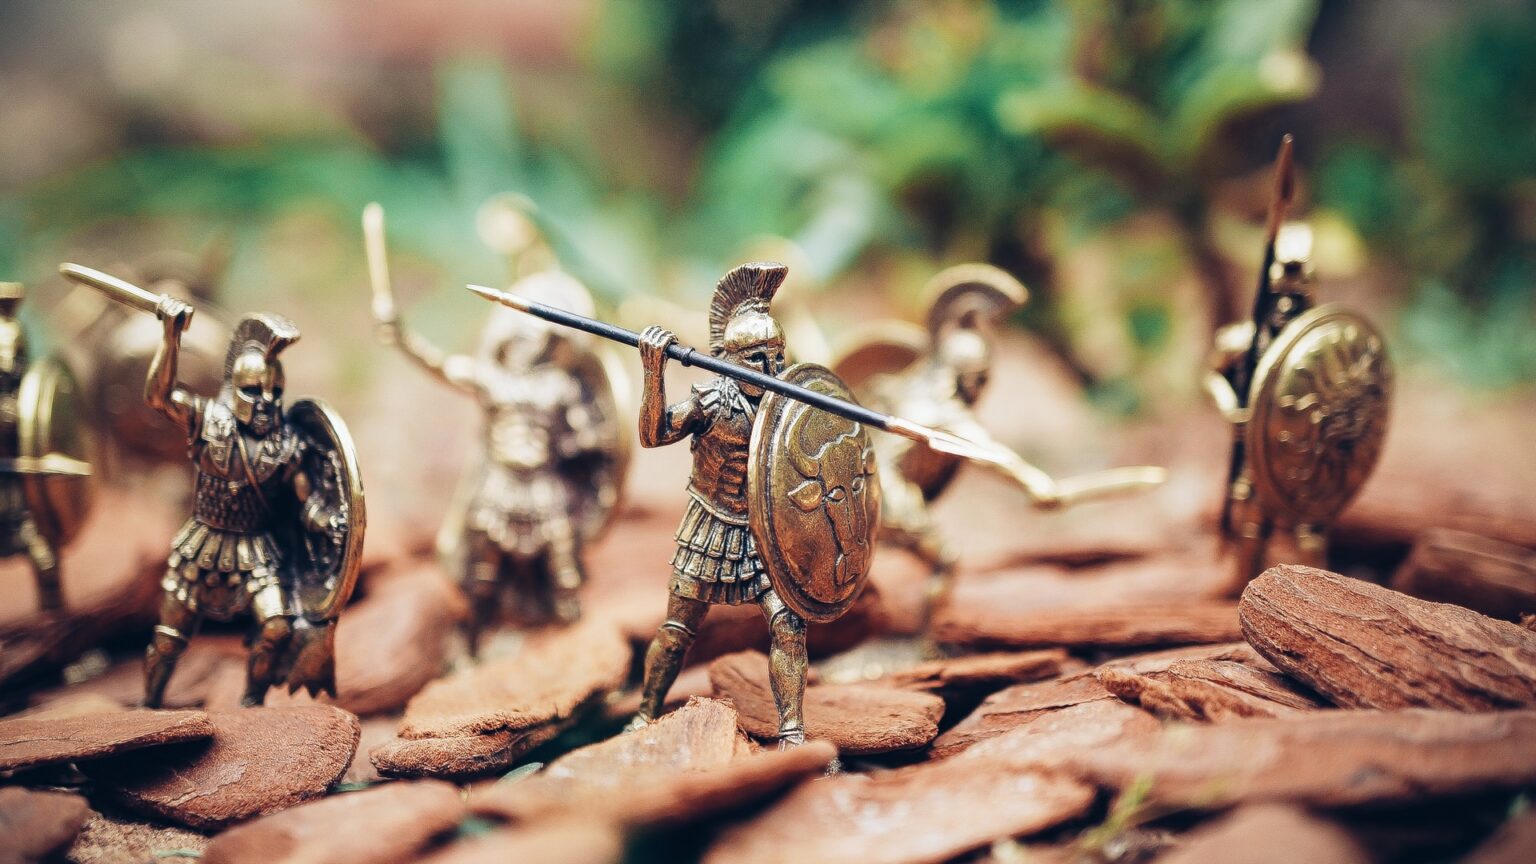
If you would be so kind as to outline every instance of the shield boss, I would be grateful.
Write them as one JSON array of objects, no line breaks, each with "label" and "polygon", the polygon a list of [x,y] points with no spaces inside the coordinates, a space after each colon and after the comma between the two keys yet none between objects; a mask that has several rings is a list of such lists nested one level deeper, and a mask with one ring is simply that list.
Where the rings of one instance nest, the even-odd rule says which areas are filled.
[{"label": "shield boss", "polygon": [[[748,484],[750,526],[759,556],[778,595],[785,604],[811,622],[835,620],[858,598],[869,572],[880,515],[880,491],[869,431],[862,425],[769,392],[760,401],[750,444]],[[800,364],[783,371],[780,379],[852,402],[848,389],[832,371],[814,364]]]},{"label": "shield boss", "polygon": [[1292,524],[1327,522],[1345,508],[1376,466],[1387,426],[1391,390],[1391,369],[1381,334],[1367,321],[1348,309],[1332,305],[1307,311],[1284,328],[1260,360],[1250,394],[1251,417],[1245,438],[1258,499],[1264,510]]},{"label": "shield boss", "polygon": [[[17,396],[18,455],[24,459],[41,461],[52,455],[60,455],[84,462],[88,460],[86,433],[83,425],[79,389],[69,369],[55,357],[45,357],[30,365],[19,385]],[[41,472],[22,474],[23,495],[41,534],[56,546],[67,544],[78,533],[90,510],[93,489],[91,478],[69,474]]]}]

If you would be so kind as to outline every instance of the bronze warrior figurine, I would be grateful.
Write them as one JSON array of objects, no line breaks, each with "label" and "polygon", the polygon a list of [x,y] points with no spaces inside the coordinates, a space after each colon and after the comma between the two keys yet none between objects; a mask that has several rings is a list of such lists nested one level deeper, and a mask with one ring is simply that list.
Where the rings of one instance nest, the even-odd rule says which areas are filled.
[{"label": "bronze warrior figurine", "polygon": [[272,685],[334,693],[334,626],[355,585],[365,527],[363,492],[351,438],[340,418],[321,401],[303,398],[284,408],[284,370],[278,355],[301,336],[293,322],[275,314],[249,314],[238,320],[226,354],[223,385],[214,397],[200,396],[177,384],[177,364],[182,334],[192,319],[193,307],[168,295],[155,295],[110,276],[73,265],[63,265],[64,274],[135,308],[156,313],[163,326],[163,341],[150,365],[145,400],[184,432],[194,468],[193,514],[174,538],[165,573],[159,621],[146,654],[146,706],[159,707],[174,667],[202,620],[230,621],[249,612],[254,620],[243,705],[259,705]]},{"label": "bronze warrior figurine", "polygon": [[1269,541],[1278,526],[1291,530],[1299,562],[1325,567],[1327,524],[1346,507],[1374,469],[1386,430],[1391,390],[1391,370],[1382,336],[1366,319],[1339,305],[1318,306],[1311,257],[1312,233],[1305,223],[1284,221],[1294,186],[1290,136],[1285,137],[1277,161],[1275,194],[1271,207],[1265,253],[1252,319],[1223,326],[1217,333],[1205,389],[1235,432],[1221,521],[1222,534],[1235,553],[1234,592],[1264,569]]},{"label": "bronze warrior figurine", "polygon": [[32,361],[18,314],[25,292],[20,283],[0,282],[0,557],[25,554],[34,572],[40,608],[48,612],[64,606],[59,553],[80,529],[89,508],[91,467],[87,462],[80,417],[77,386],[67,366],[52,356]]},{"label": "bronze warrior figurine", "polygon": [[[482,329],[479,349],[475,356],[445,354],[403,325],[395,308],[383,254],[383,211],[372,204],[364,215],[381,337],[441,381],[478,399],[485,417],[481,458],[472,464],[439,539],[472,604],[466,632],[471,652],[477,652],[484,632],[502,617],[503,607],[512,600],[519,623],[574,622],[580,617],[578,590],[584,581],[584,549],[605,529],[618,505],[628,453],[611,376],[621,374],[608,351],[583,334],[560,331],[543,321],[506,308],[496,308]],[[580,282],[555,268],[518,274],[511,291],[529,299],[591,315],[592,299]],[[525,222],[522,230],[500,232],[527,239],[524,247],[511,250],[514,267],[533,258],[542,266],[553,260],[526,213],[502,209],[497,220],[503,229],[516,216]]]}]

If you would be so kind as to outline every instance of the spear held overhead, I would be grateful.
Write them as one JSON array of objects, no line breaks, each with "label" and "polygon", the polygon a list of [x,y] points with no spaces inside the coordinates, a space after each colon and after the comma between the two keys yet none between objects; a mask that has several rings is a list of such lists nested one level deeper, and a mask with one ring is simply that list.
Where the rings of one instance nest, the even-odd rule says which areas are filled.
[{"label": "spear held overhead", "polygon": [[[677,343],[671,343],[666,350],[667,356],[687,366],[694,366],[771,391],[835,415],[922,443],[936,451],[1009,469],[1017,465],[1019,457],[1004,448],[979,444],[953,434],[882,413],[826,394],[811,390]],[[634,347],[638,346],[641,337],[633,331],[535,302],[511,293],[469,284],[468,289],[487,299],[552,322]],[[1160,484],[1166,475],[1161,469],[1130,469],[1134,474],[1120,473],[1114,477],[1115,489],[1101,488],[1101,483],[1091,482],[1073,491],[1072,498],[1085,498],[1111,491],[1126,491]]]}]

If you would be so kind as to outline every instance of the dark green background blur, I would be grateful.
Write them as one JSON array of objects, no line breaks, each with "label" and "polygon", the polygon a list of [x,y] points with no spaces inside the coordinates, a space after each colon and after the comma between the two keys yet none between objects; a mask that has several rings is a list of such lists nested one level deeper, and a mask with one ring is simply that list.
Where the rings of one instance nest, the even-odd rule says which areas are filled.
[{"label": "dark green background blur", "polygon": [[[1269,162],[1282,132],[1295,131],[1303,180],[1300,213],[1314,222],[1324,296],[1360,304],[1392,331],[1399,361],[1483,390],[1522,386],[1536,374],[1536,12],[1529,3],[1410,0],[1110,0],[892,2],[669,0],[368,0],[233,2],[218,0],[0,2],[0,275],[36,285],[38,316],[66,290],[53,273],[59,260],[134,267],[168,249],[223,259],[215,280],[223,306],[290,311],[316,340],[330,340],[337,385],[370,388],[372,342],[357,214],[369,199],[386,204],[400,290],[423,331],[452,346],[465,348],[484,309],[458,286],[501,279],[506,265],[476,237],[474,211],[490,195],[512,189],[534,198],[564,262],[630,325],[667,308],[700,308],[715,278],[765,234],[789,237],[803,250],[795,285],[811,317],[832,336],[857,315],[910,314],[923,280],[942,264],[985,258],[1018,273],[1034,294],[1017,323],[1036,332],[1107,408],[1131,412],[1157,399],[1192,399],[1212,327],[1246,307],[1258,266]],[[620,303],[655,294],[681,307]]]}]

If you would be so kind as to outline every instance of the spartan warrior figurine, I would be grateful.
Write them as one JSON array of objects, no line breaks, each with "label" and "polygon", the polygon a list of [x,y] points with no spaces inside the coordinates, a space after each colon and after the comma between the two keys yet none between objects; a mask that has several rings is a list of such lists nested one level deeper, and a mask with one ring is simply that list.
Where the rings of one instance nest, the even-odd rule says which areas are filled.
[{"label": "spartan warrior figurine", "polygon": [[1221,521],[1222,533],[1235,552],[1234,591],[1264,569],[1268,544],[1277,526],[1290,528],[1301,564],[1325,566],[1327,524],[1348,504],[1373,470],[1385,432],[1390,396],[1391,371],[1382,337],[1368,321],[1339,305],[1316,306],[1314,273],[1310,259],[1313,234],[1305,223],[1283,221],[1293,188],[1290,136],[1285,137],[1277,163],[1276,192],[1271,211],[1265,260],[1251,320],[1229,324],[1217,332],[1205,389],[1234,430],[1232,459]]},{"label": "spartan warrior figurine", "polygon": [[59,551],[78,531],[90,504],[88,478],[91,473],[77,423],[76,385],[67,368],[54,357],[31,361],[17,311],[26,294],[20,283],[0,282],[0,557],[26,554],[35,574],[40,609],[54,611],[64,605],[60,573]]},{"label": "spartan warrior figurine", "polygon": [[[688,487],[688,506],[677,534],[666,618],[645,656],[643,693],[637,721],[655,719],[711,604],[758,603],[771,630],[770,677],[780,717],[779,740],[787,746],[804,742],[802,703],[807,663],[805,619],[786,605],[771,585],[750,526],[748,471],[749,446],[763,390],[721,376],[694,387],[688,399],[668,406],[665,385],[666,348],[676,340],[670,332],[655,326],[642,333],[640,347],[645,383],[640,410],[640,441],[644,447],[668,446],[692,435],[693,468]],[[769,305],[787,270],[773,264],[747,264],[730,271],[717,286],[709,313],[710,352],[772,377],[784,372],[785,345],[781,329],[769,313]]]},{"label": "spartan warrior figurine", "polygon": [[[606,527],[619,499],[627,453],[619,425],[609,352],[597,350],[583,334],[558,333],[552,325],[506,308],[496,308],[481,333],[479,349],[475,356],[447,355],[404,327],[395,309],[384,258],[382,209],[370,204],[364,218],[375,290],[375,310],[383,338],[441,381],[478,399],[485,416],[482,458],[472,465],[439,539],[471,600],[471,616],[465,631],[473,654],[486,630],[500,619],[510,589],[522,623],[575,622],[581,614],[577,593],[584,580],[583,549]],[[517,294],[542,303],[591,315],[592,299],[577,279],[549,268],[520,276],[511,289]],[[496,220],[501,235],[514,234],[547,254],[525,214],[501,212]],[[523,216],[523,230],[508,230],[512,216]],[[515,249],[516,259],[525,259],[528,248]],[[540,254],[540,262],[554,260],[552,255]]]},{"label": "spartan warrior figurine", "polygon": [[[1036,508],[1052,509],[1092,497],[1158,485],[1165,476],[1162,468],[1122,468],[1059,482],[999,444],[977,420],[974,410],[990,379],[996,323],[1027,300],[1026,288],[1001,269],[983,264],[963,264],[943,270],[929,281],[926,328],[899,322],[881,322],[855,337],[832,366],[868,406],[914,420],[993,449],[1006,457],[991,466],[1019,485]],[[948,586],[957,558],[938,533],[928,507],[947,489],[963,462],[960,457],[914,440],[883,435],[875,446],[881,469],[883,496],[882,539],[919,557],[932,571],[931,593],[938,595]]]},{"label": "spartan warrior figurine", "polygon": [[363,490],[349,433],[339,417],[318,400],[301,399],[284,409],[284,374],[279,354],[301,336],[293,322],[273,314],[249,314],[238,320],[226,354],[223,386],[213,398],[196,395],[177,383],[177,365],[181,338],[193,315],[192,306],[167,295],[157,296],[108,275],[66,264],[64,274],[133,307],[156,313],[163,325],[163,342],[150,365],[145,400],[184,432],[194,467],[193,514],[173,540],[164,578],[159,620],[146,655],[146,706],[160,706],[172,670],[202,620],[229,621],[248,612],[254,620],[243,705],[259,705],[272,685],[334,693],[334,625],[355,584],[364,530]]}]

